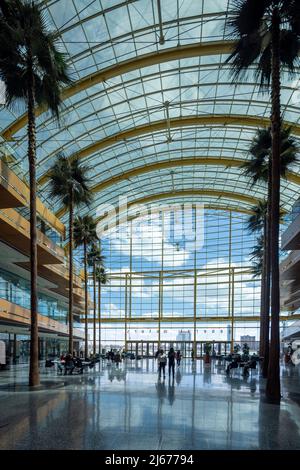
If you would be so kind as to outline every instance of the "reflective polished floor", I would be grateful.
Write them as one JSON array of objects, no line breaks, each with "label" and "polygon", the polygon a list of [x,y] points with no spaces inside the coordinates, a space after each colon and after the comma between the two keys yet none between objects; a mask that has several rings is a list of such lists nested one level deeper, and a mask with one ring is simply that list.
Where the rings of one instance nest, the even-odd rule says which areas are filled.
[{"label": "reflective polished floor", "polygon": [[27,381],[28,367],[23,365],[12,366],[10,371],[0,371],[0,449],[147,449],[152,450],[209,449],[300,449],[300,367],[282,366],[282,400],[280,406],[267,403],[264,398],[265,382],[255,370],[247,379],[236,369],[231,377],[226,377],[224,365],[213,362],[208,368],[199,360],[192,364],[190,360],[184,361],[176,371],[174,380],[158,380],[156,363],[152,358],[123,363],[119,369],[106,363],[98,364],[96,369],[80,375],[60,377],[52,370],[42,369],[41,379],[48,387],[39,391],[29,392],[24,388],[7,388],[8,384],[23,384]]}]

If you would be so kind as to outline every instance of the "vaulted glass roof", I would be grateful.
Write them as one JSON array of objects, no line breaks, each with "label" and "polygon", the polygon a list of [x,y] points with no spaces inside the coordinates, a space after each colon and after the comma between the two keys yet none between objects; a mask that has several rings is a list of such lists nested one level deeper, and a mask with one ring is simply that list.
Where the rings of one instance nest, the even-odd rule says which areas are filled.
[{"label": "vaulted glass roof", "polygon": [[[264,183],[251,187],[239,167],[243,160],[247,159],[249,144],[258,128],[269,124],[270,108],[270,94],[261,94],[251,70],[244,82],[232,83],[229,66],[225,62],[233,43],[224,33],[225,20],[228,15],[228,0],[126,0],[46,0],[41,3],[50,28],[57,31],[61,50],[65,52],[72,70],[74,83],[63,91],[63,108],[59,125],[46,110],[37,110],[37,148],[39,195],[47,204],[47,172],[59,150],[71,157],[76,154],[91,166],[90,173],[95,199],[89,211],[95,211],[99,203],[118,204],[119,196],[126,195],[130,201],[155,202],[178,200],[200,201],[212,206],[245,210],[267,195]],[[27,174],[27,148],[26,125],[22,109],[9,110],[3,106],[0,113],[1,136]],[[299,101],[300,103],[299,72],[293,80],[283,71],[282,78],[282,109],[284,121],[293,125],[293,133],[300,140]],[[300,169],[296,164],[282,184],[282,204],[288,211],[299,195]],[[53,208],[65,219],[59,204]]]}]

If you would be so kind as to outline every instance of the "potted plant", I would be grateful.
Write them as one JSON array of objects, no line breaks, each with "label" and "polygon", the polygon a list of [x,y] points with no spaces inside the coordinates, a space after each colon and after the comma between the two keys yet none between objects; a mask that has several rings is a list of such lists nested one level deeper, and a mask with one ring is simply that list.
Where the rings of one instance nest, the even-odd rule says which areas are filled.
[{"label": "potted plant", "polygon": [[204,362],[205,364],[209,364],[210,362],[210,357],[211,347],[212,349],[211,343],[205,343],[204,346],[204,351],[205,355],[204,358]]},{"label": "potted plant", "polygon": [[248,361],[249,359],[249,353],[250,349],[247,343],[244,343],[242,349],[243,354],[242,359],[244,361]]}]

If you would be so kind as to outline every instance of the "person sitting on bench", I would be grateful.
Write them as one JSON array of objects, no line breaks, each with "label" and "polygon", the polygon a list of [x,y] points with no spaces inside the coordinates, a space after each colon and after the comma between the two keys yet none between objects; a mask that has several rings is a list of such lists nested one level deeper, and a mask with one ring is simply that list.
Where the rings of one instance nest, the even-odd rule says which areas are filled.
[{"label": "person sitting on bench", "polygon": [[67,375],[67,371],[69,371],[69,373],[71,376],[75,367],[75,365],[74,360],[71,354],[68,354],[66,357],[64,366],[65,368],[64,375]]},{"label": "person sitting on bench", "polygon": [[232,362],[229,363],[226,369],[226,374],[229,374],[230,370],[234,368],[238,368],[239,366],[239,362],[241,362],[241,358],[238,354],[238,356],[234,356]]},{"label": "person sitting on bench", "polygon": [[256,369],[256,363],[257,361],[255,357],[251,357],[251,358],[244,366],[243,371],[243,375],[249,375],[249,369]]},{"label": "person sitting on bench", "polygon": [[83,374],[83,365],[82,360],[78,357],[79,358],[75,358],[74,363],[75,361],[76,372],[77,370],[78,374]]}]

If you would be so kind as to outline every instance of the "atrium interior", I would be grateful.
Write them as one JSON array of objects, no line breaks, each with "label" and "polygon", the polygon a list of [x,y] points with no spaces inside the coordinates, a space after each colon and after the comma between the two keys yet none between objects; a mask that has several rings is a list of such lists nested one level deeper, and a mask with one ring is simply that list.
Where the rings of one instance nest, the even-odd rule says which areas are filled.
[{"label": "atrium interior", "polygon": [[[247,7],[251,0],[37,0],[33,2],[68,71],[69,80],[61,78],[59,89],[59,115],[52,107],[49,89],[44,97],[43,70],[48,64],[33,33],[31,54],[36,54],[33,70],[33,107],[30,113],[30,86],[24,96],[10,82],[5,47],[13,49],[13,41],[0,47],[0,450],[66,449],[237,450],[300,450],[300,78],[300,11],[296,1],[266,0],[265,24],[277,14],[289,19],[299,47],[292,67],[282,59],[280,66],[280,119],[276,121],[275,79],[262,88],[255,57],[245,73],[236,74],[233,55],[239,38],[229,32],[239,4]],[[11,0],[17,10],[10,16],[7,0],[0,7],[0,29],[9,24],[17,39],[15,57],[26,57],[28,43],[19,38],[26,0]],[[276,141],[278,145],[278,185],[276,181]],[[63,66],[59,64],[54,83]]]}]

